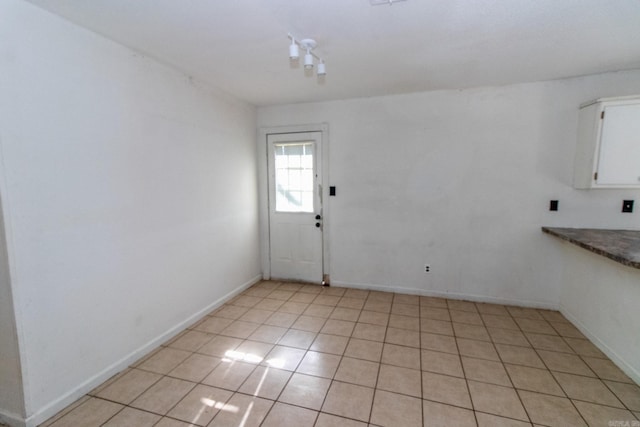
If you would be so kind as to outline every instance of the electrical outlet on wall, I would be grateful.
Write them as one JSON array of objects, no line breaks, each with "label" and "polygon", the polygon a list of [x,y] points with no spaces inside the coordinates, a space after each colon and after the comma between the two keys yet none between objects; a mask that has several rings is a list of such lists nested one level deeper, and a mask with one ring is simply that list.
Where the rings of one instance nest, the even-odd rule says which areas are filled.
[{"label": "electrical outlet on wall", "polygon": [[425,264],[425,270],[423,270],[427,273],[431,272],[430,271],[430,266],[427,264]]}]

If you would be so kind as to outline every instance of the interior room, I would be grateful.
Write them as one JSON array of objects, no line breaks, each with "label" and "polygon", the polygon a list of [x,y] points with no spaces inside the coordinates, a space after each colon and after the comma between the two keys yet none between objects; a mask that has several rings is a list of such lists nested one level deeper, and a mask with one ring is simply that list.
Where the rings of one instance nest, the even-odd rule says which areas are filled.
[{"label": "interior room", "polygon": [[484,1],[369,0],[339,1],[3,0],[0,4],[0,425],[17,426],[382,426],[640,426],[640,176],[640,2],[634,0]]}]

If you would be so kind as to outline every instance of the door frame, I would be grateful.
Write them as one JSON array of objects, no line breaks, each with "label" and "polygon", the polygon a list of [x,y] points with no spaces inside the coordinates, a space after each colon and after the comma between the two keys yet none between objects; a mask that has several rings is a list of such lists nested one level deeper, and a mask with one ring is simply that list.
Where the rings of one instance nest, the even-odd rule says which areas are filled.
[{"label": "door frame", "polygon": [[327,123],[316,124],[264,127],[258,128],[257,145],[259,206],[259,218],[260,256],[263,280],[271,279],[269,205],[269,191],[268,182],[269,178],[268,163],[268,135],[277,134],[320,132],[322,140],[321,147],[321,153],[316,154],[321,156],[322,164],[322,225],[322,232],[323,274],[326,278],[330,272],[330,255],[329,251],[330,233],[329,172],[329,128]]}]

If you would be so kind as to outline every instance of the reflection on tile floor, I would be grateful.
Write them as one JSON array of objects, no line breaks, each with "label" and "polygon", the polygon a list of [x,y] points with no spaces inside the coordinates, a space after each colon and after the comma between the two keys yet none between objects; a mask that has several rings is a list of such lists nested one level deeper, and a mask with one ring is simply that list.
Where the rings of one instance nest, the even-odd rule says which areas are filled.
[{"label": "reflection on tile floor", "polygon": [[209,427],[256,426],[324,427],[333,426],[563,426],[640,426],[640,389],[558,312],[391,293],[261,281],[125,371],[117,375],[42,425],[54,427],[110,426]]}]

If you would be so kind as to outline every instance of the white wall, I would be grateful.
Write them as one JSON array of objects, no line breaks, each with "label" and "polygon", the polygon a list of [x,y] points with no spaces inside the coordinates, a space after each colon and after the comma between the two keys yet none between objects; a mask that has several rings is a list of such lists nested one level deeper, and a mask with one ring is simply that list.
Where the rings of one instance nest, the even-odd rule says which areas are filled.
[{"label": "white wall", "polygon": [[0,132],[2,171],[0,177],[18,334],[24,357],[22,369],[25,380],[26,413],[31,423],[44,419],[164,338],[227,295],[260,278],[255,149],[255,108],[204,86],[177,71],[19,0],[4,0],[0,5]]},{"label": "white wall", "polygon": [[[599,97],[640,93],[640,70],[555,81],[457,91],[444,91],[328,102],[258,108],[258,125],[264,127],[326,122],[330,130],[330,184],[337,186],[337,196],[329,198],[331,208],[330,247],[331,281],[337,284],[551,307],[559,307],[562,265],[557,260],[561,253],[540,230],[541,225],[640,228],[640,213],[620,214],[622,199],[637,197],[638,191],[577,191],[571,185],[579,103]],[[560,199],[560,211],[548,212],[550,199]],[[431,273],[424,273],[424,264],[431,265]]]},{"label": "white wall", "polygon": [[22,384],[20,360],[13,305],[5,233],[5,227],[2,212],[2,204],[0,199],[0,422],[24,419],[24,398]]},{"label": "white wall", "polygon": [[640,318],[638,314],[638,301],[640,301],[640,270],[625,266],[571,244],[549,236],[550,246],[560,247],[561,255],[558,260],[563,266],[561,278],[563,285],[560,300],[562,313],[577,326],[637,383],[640,383]]}]

